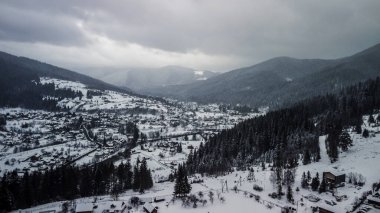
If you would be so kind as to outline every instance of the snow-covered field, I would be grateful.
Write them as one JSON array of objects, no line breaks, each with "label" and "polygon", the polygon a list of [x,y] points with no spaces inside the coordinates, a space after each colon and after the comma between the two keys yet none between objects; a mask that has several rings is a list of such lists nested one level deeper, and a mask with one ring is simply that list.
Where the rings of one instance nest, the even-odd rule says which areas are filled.
[{"label": "snow-covered field", "polygon": [[[270,180],[271,171],[268,167],[264,170],[259,166],[253,166],[254,170],[254,180],[247,180],[249,171],[236,171],[224,176],[214,177],[205,177],[197,176],[204,182],[192,184],[192,189],[191,193],[200,198],[199,191],[203,193],[203,199],[207,200],[206,204],[198,203],[196,208],[191,204],[185,208],[183,202],[180,200],[171,201],[174,184],[173,182],[156,183],[152,189],[143,194],[141,194],[131,191],[127,191],[119,196],[118,201],[123,201],[127,204],[132,196],[137,196],[144,201],[153,201],[154,198],[164,198],[165,201],[156,203],[152,202],[152,205],[158,207],[159,212],[167,213],[216,212],[222,213],[239,212],[280,212],[282,207],[287,206],[291,206],[299,212],[303,212],[307,213],[312,212],[311,207],[322,207],[337,213],[343,213],[351,210],[352,204],[356,197],[360,197],[362,193],[371,189],[372,183],[380,181],[380,134],[373,134],[368,138],[363,138],[360,134],[350,133],[353,140],[353,145],[347,152],[341,153],[338,162],[331,163],[326,153],[325,142],[325,136],[320,136],[321,161],[303,166],[301,162],[296,171],[296,179],[293,188],[299,187],[300,191],[294,191],[295,204],[294,205],[287,202],[285,196],[280,200],[269,197],[269,193],[276,191]],[[361,174],[366,178],[366,183],[362,188],[348,183],[343,187],[338,188],[335,195],[346,195],[348,199],[344,199],[340,202],[336,201],[330,192],[320,194],[310,189],[302,189],[301,184],[301,179],[302,173],[309,171],[314,178],[316,171],[322,176],[322,172],[328,171],[335,173],[343,173],[356,172]],[[178,153],[173,156],[166,156],[162,159],[157,155],[164,150],[153,146],[150,151],[140,149],[140,147],[136,147],[131,159],[134,161],[139,157],[140,159],[144,157],[148,158],[148,165],[152,168],[153,172],[156,176],[169,174],[171,168],[164,161],[170,162],[175,161],[180,162],[184,160],[189,151],[184,148],[184,154]],[[105,209],[115,201],[109,196],[98,197],[96,202],[98,206],[96,212],[102,212],[101,205]],[[77,199],[77,203],[87,203],[93,206],[94,197]],[[322,199],[317,202],[311,202],[304,197],[311,194]],[[192,144],[195,148],[200,143],[196,141],[180,141],[179,142],[187,145]],[[369,127],[367,121],[362,128],[366,128],[373,132],[377,131],[377,127]],[[143,212],[142,206],[138,207],[133,207],[129,212]],[[254,184],[263,187],[263,191],[259,192],[252,189]],[[211,190],[214,194],[214,199],[213,204],[209,199],[208,194]],[[48,210],[51,208],[60,208],[60,202],[52,206],[43,209]],[[371,207],[370,213],[380,212],[380,210]],[[333,206],[327,204],[325,201],[333,201],[337,204]],[[41,206],[27,210],[32,212],[36,209],[41,209]],[[224,201],[222,201],[217,197],[223,197]],[[232,189],[236,187],[237,191]],[[222,182],[224,185],[222,189]]]},{"label": "snow-covered field", "polygon": [[[74,99],[70,99],[66,98],[60,101],[59,101],[58,105],[62,107],[67,107],[75,111],[79,109],[85,110],[108,109],[129,109],[134,108],[138,106],[143,107],[152,107],[152,102],[146,99],[140,98],[117,92],[107,90],[103,91],[92,89],[90,89],[85,85],[81,83],[51,78],[43,77],[39,79],[42,84],[54,83],[55,87],[61,89],[69,89],[75,91],[79,91],[84,95],[81,99],[78,97]],[[86,93],[90,90],[102,93],[101,95],[93,96],[92,98],[88,98]],[[165,107],[160,108],[160,110],[165,111]]]}]

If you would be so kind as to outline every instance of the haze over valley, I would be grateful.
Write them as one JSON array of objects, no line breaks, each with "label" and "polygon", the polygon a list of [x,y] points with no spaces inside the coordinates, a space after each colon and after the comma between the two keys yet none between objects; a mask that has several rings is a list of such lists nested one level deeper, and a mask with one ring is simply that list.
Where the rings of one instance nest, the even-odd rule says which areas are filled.
[{"label": "haze over valley", "polygon": [[159,1],[117,1],[85,0],[79,1],[13,0],[0,2],[0,213],[183,213],[196,212],[219,213],[243,212],[320,213],[380,213],[380,5],[378,0],[286,1],[209,0]]}]

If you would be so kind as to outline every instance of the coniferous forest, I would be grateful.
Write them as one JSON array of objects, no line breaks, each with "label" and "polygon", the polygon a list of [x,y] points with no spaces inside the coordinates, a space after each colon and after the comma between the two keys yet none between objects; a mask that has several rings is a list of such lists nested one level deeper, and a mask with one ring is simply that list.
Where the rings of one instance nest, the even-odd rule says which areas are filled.
[{"label": "coniferous forest", "polygon": [[[1,76],[0,81],[0,107],[20,107],[34,109],[43,109],[53,111],[61,110],[57,105],[58,101],[64,98],[70,98],[80,97],[84,96],[81,92],[68,89],[56,89],[54,84],[41,84],[40,81],[39,76],[31,70],[25,68],[14,64],[11,65],[0,59],[0,72]],[[49,97],[56,97],[54,98],[47,98]]]},{"label": "coniferous forest", "polygon": [[75,166],[65,166],[50,169],[44,172],[37,171],[29,173],[27,172],[21,176],[15,171],[7,173],[1,178],[0,187],[0,209],[9,211],[15,209],[26,208],[40,204],[62,200],[71,200],[75,198],[110,194],[116,199],[121,192],[130,189],[141,192],[152,187],[153,183],[152,176],[145,159],[140,162],[139,160],[133,168],[129,162],[116,166],[112,163],[101,163],[90,166],[79,167]]},{"label": "coniferous forest", "polygon": [[204,173],[220,175],[230,171],[233,166],[243,170],[250,163],[274,163],[276,167],[293,167],[299,160],[303,160],[304,164],[319,160],[320,154],[318,136],[328,134],[326,148],[331,161],[338,161],[338,146],[344,150],[350,145],[350,140],[345,137],[345,128],[354,127],[356,132],[361,133],[362,115],[371,113],[380,108],[380,77],[347,88],[335,95],[328,94],[309,99],[298,103],[291,107],[270,112],[263,116],[250,119],[238,124],[232,129],[223,131],[219,134],[211,138],[197,150],[191,153],[187,162],[187,168],[190,173]]}]

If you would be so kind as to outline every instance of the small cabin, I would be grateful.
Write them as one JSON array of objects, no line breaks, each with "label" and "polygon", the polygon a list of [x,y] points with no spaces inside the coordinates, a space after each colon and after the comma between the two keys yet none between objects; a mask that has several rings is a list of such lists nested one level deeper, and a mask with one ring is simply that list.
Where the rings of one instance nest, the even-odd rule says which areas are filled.
[{"label": "small cabin", "polygon": [[334,174],[331,172],[323,172],[323,180],[331,187],[336,187],[341,184],[345,182],[346,177],[345,174]]},{"label": "small cabin", "polygon": [[75,212],[78,213],[92,213],[93,211],[93,205],[90,203],[79,203],[76,205]]},{"label": "small cabin", "polygon": [[145,213],[158,213],[158,207],[152,207],[154,206],[150,203],[147,202],[143,205],[143,209]]}]

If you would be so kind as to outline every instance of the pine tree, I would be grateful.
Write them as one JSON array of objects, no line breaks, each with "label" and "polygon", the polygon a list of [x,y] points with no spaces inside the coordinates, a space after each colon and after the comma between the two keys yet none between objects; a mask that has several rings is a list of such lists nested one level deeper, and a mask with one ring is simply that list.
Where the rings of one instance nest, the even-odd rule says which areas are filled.
[{"label": "pine tree", "polygon": [[8,212],[13,208],[14,208],[14,202],[13,197],[9,189],[2,184],[2,186],[0,186],[0,207],[1,211]]},{"label": "pine tree", "polygon": [[349,146],[352,146],[352,140],[350,136],[347,131],[343,131],[340,136],[339,139],[339,145],[343,151],[347,151]]},{"label": "pine tree", "polygon": [[356,133],[358,134],[362,134],[362,127],[361,126],[363,122],[361,117],[359,117],[356,122],[355,129]]},{"label": "pine tree", "polygon": [[320,186],[318,191],[320,192],[318,193],[326,192],[327,186],[326,181],[323,179],[321,182]]},{"label": "pine tree", "polygon": [[213,191],[209,191],[208,196],[211,203],[213,204],[214,200],[214,192]]},{"label": "pine tree", "polygon": [[282,167],[276,167],[275,169],[277,185],[277,191],[278,197],[280,200],[283,194],[282,187],[282,178],[283,180],[282,176],[283,172],[282,171]]},{"label": "pine tree", "polygon": [[362,135],[364,138],[368,138],[369,136],[369,131],[366,129],[365,128],[362,134]]},{"label": "pine tree", "polygon": [[139,170],[137,165],[135,165],[133,169],[133,178],[132,187],[134,191],[138,191],[140,188],[140,177]]},{"label": "pine tree", "polygon": [[25,207],[27,207],[31,206],[32,202],[32,192],[30,180],[29,174],[30,173],[26,172],[23,177],[22,180],[22,187],[23,191],[22,193],[24,198],[23,200]]},{"label": "pine tree", "polygon": [[152,176],[151,171],[152,170],[148,169],[147,174],[147,186],[146,184],[147,189],[154,187],[152,186],[154,185]]},{"label": "pine tree", "polygon": [[331,162],[333,162],[337,161],[339,153],[338,150],[339,139],[340,131],[335,129],[333,131],[332,129],[328,135],[327,140],[328,150],[328,154],[330,158]]},{"label": "pine tree", "polygon": [[318,172],[316,176],[316,178],[315,176],[312,180],[311,187],[313,191],[317,191],[319,187],[320,183],[318,175]]},{"label": "pine tree", "polygon": [[368,123],[371,124],[375,123],[375,120],[372,114],[369,116]]},{"label": "pine tree", "polygon": [[140,178],[140,185],[139,189],[140,193],[142,193],[147,189],[148,181],[148,172],[146,159],[144,158],[141,163],[140,166],[139,170]]},{"label": "pine tree", "polygon": [[304,171],[301,179],[301,187],[305,189],[309,188],[308,187],[308,181],[305,173]]},{"label": "pine tree", "polygon": [[133,171],[132,173],[131,168],[132,170],[131,165],[129,161],[125,164],[124,168],[126,175],[125,173],[125,178],[123,186],[125,186],[122,188],[126,189],[130,189],[132,188],[133,176]]},{"label": "pine tree", "polygon": [[287,186],[292,186],[295,180],[295,170],[296,172],[295,168],[288,168],[284,170],[283,181],[283,183]]},{"label": "pine tree", "polygon": [[318,150],[317,153],[316,160],[314,161],[318,162],[319,162],[319,161],[321,158],[320,154],[320,150]]},{"label": "pine tree", "polygon": [[293,192],[291,186],[289,185],[287,189],[287,195],[286,195],[288,202],[292,202],[293,200]]},{"label": "pine tree", "polygon": [[177,149],[177,153],[182,153],[182,144],[178,144]]},{"label": "pine tree", "polygon": [[311,179],[311,175],[310,171],[307,171],[307,180],[309,183]]},{"label": "pine tree", "polygon": [[303,164],[305,165],[310,164],[311,160],[311,158],[309,150],[307,149],[305,152],[303,159]]},{"label": "pine tree", "polygon": [[185,196],[189,193],[190,193],[192,187],[191,186],[188,181],[186,168],[185,167],[184,165],[179,165],[178,167],[174,189],[174,194],[179,197],[181,197]]},{"label": "pine tree", "polygon": [[4,115],[0,115],[0,126],[5,126],[7,122],[6,121],[6,117]]}]

